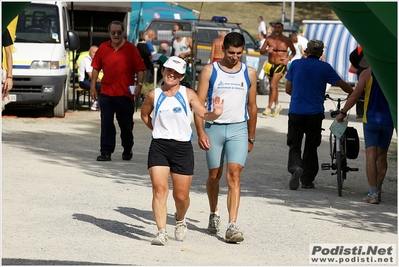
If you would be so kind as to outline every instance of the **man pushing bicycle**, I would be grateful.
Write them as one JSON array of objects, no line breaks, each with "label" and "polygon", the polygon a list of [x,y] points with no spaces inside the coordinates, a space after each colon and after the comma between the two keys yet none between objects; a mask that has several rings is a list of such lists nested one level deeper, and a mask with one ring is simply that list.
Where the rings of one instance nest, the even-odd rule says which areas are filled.
[{"label": "man pushing bicycle", "polygon": [[[288,116],[289,116],[288,125],[287,144],[289,147],[289,153],[287,169],[291,175],[289,186],[291,190],[296,190],[302,182],[302,188],[314,188],[314,181],[319,169],[317,150],[321,142],[322,121],[324,118],[324,99],[327,83],[338,86],[345,92],[349,94],[353,93],[353,88],[347,83],[343,81],[329,63],[319,60],[323,53],[324,45],[322,41],[318,40],[310,40],[307,45],[307,57],[294,61],[291,66],[286,76],[286,91],[291,97]],[[304,150],[302,155],[301,151],[302,141],[304,134],[306,135]]]}]

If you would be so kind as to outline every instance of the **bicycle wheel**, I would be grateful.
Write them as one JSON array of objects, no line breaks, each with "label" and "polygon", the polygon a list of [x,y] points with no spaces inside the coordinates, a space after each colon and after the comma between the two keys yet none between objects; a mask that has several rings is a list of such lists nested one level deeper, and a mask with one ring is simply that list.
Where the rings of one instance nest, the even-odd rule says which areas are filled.
[{"label": "bicycle wheel", "polygon": [[346,139],[344,134],[341,138],[341,168],[342,172],[341,177],[341,183],[343,187],[344,180],[346,179],[346,175],[348,171],[347,163],[346,150]]},{"label": "bicycle wheel", "polygon": [[336,171],[337,176],[338,194],[338,196],[342,196],[343,176],[342,178],[343,171],[342,166],[343,168],[341,153],[341,151],[336,151],[336,161],[337,173]]}]

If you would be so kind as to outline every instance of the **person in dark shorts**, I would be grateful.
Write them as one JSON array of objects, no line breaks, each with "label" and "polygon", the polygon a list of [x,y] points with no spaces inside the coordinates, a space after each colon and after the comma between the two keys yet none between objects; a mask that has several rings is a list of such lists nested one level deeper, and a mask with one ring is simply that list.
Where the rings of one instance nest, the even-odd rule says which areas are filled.
[{"label": "person in dark shorts", "polygon": [[[279,103],[278,96],[278,83],[285,73],[287,64],[296,54],[296,50],[292,41],[287,36],[283,35],[283,31],[284,27],[281,22],[277,22],[273,25],[274,33],[266,38],[266,40],[260,50],[261,55],[268,53],[268,62],[264,65],[264,70],[267,75],[269,79],[270,87],[269,101],[267,107],[262,114],[266,116],[272,115],[274,117],[278,117],[282,107]],[[292,50],[292,54],[287,55],[288,49]]]},{"label": "person in dark shorts", "polygon": [[162,73],[164,81],[162,86],[150,91],[146,97],[141,110],[141,117],[145,124],[152,132],[152,139],[148,155],[148,167],[153,189],[152,207],[158,231],[156,236],[151,245],[164,245],[168,240],[168,235],[166,230],[167,210],[166,204],[169,190],[168,181],[169,173],[172,179],[173,195],[176,209],[175,218],[176,222],[175,235],[176,240],[183,241],[187,232],[186,215],[190,202],[189,194],[194,168],[194,154],[192,144],[193,133],[191,128],[192,110],[201,118],[212,121],[217,119],[222,113],[224,101],[217,96],[213,98],[213,112],[209,111],[202,105],[194,91],[179,84],[186,74],[186,63],[183,59],[173,55],[163,64]]}]

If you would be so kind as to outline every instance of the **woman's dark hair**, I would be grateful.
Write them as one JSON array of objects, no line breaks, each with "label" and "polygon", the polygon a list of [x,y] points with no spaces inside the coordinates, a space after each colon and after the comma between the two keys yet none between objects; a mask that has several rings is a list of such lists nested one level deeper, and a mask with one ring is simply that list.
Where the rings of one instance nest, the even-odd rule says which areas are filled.
[{"label": "woman's dark hair", "polygon": [[145,41],[145,37],[146,33],[145,31],[140,31],[139,34],[139,41]]},{"label": "woman's dark hair", "polygon": [[223,42],[223,46],[226,50],[227,49],[231,46],[236,47],[244,47],[245,45],[245,40],[242,34],[241,34],[237,32],[229,32],[225,37]]}]

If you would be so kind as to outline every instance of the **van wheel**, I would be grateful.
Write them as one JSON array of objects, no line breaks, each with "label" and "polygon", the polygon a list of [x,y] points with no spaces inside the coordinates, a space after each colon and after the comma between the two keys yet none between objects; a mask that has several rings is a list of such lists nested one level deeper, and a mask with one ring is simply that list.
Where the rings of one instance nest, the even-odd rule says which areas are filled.
[{"label": "van wheel", "polygon": [[64,87],[63,94],[62,92],[61,98],[54,108],[53,110],[54,116],[54,117],[63,118],[65,117],[65,113],[67,105],[66,100],[67,102],[67,95],[66,97],[67,89],[66,91]]}]

